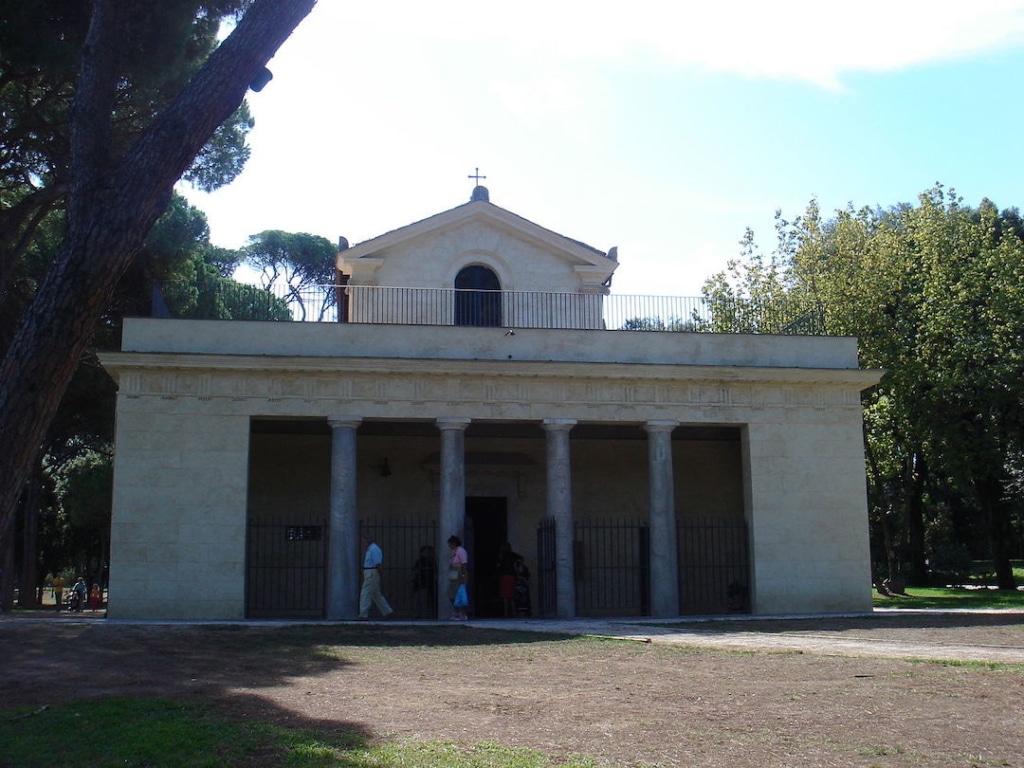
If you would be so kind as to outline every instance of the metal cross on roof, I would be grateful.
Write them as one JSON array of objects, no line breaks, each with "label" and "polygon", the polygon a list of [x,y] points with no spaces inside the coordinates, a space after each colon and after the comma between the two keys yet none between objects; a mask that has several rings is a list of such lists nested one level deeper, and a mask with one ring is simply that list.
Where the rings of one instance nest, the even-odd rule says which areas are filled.
[{"label": "metal cross on roof", "polygon": [[476,185],[479,186],[481,179],[485,179],[488,177],[479,174],[479,169],[477,166],[475,169],[475,173],[467,176],[467,178],[474,179],[476,180]]}]

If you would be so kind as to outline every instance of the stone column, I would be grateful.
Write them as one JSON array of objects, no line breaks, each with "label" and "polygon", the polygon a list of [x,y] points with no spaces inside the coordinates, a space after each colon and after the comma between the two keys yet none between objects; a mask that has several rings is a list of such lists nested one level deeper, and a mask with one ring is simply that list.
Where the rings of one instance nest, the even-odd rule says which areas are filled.
[{"label": "stone column", "polygon": [[555,520],[555,573],[557,614],[559,618],[571,618],[575,616],[574,537],[573,511],[572,507],[569,433],[577,421],[568,419],[545,419],[543,425],[546,435],[547,461],[546,483],[547,489],[547,514]]},{"label": "stone column", "polygon": [[358,613],[359,565],[359,525],[356,488],[357,474],[356,460],[357,452],[357,430],[360,419],[328,419],[332,432],[329,534],[327,597],[327,618],[331,620],[354,619]]},{"label": "stone column", "polygon": [[447,595],[449,583],[449,548],[446,540],[453,534],[463,540],[465,523],[465,465],[464,461],[465,431],[471,420],[467,418],[439,418],[436,423],[441,432],[440,493],[437,553],[438,562],[437,573],[438,585],[437,596],[438,618],[443,619],[450,617],[451,607]]},{"label": "stone column", "polygon": [[668,617],[679,615],[678,564],[672,456],[672,432],[679,422],[667,420],[647,421],[645,427],[648,437],[650,511],[649,515],[651,612],[653,617]]}]

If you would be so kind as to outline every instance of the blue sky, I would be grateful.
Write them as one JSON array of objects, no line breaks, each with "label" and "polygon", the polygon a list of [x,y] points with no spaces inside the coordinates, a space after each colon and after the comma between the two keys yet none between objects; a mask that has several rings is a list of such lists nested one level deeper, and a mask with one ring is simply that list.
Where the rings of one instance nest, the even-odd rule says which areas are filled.
[{"label": "blue sky", "polygon": [[798,0],[701,8],[639,0],[631,4],[565,1],[552,5],[530,0],[504,7],[456,0],[438,4],[383,2],[368,7],[323,0],[270,64],[275,80],[249,99],[258,124],[250,137],[254,155],[239,180],[210,195],[182,189],[209,216],[214,242],[235,248],[253,232],[275,228],[362,240],[466,201],[473,183],[465,177],[479,165],[493,202],[602,250],[617,244],[622,262],[612,288],[618,293],[696,295],[705,277],[725,266],[747,226],[753,227],[762,246],[771,247],[773,211],[795,216],[813,195],[826,211],[845,205],[888,205],[909,200],[936,181],[955,188],[972,204],[987,195],[1003,207],[1024,205],[1020,182],[1024,169],[1018,138],[1024,118],[1024,4],[1016,0],[964,3],[865,0],[851,7]]}]

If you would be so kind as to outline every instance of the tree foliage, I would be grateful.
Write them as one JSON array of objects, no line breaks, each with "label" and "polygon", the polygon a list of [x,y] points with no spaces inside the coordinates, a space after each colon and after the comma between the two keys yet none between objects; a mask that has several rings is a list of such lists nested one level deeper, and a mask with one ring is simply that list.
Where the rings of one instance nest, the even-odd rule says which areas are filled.
[{"label": "tree foliage", "polygon": [[[18,316],[0,365],[0,525],[0,554],[5,550],[19,498],[65,392],[116,287],[144,243],[150,229],[170,202],[174,183],[186,173],[220,127],[240,108],[247,90],[282,43],[313,6],[315,0],[268,0],[211,2],[94,0],[90,4],[55,1],[24,5],[4,4],[3,25],[4,42],[32,40],[26,30],[37,29],[39,40],[11,47],[24,61],[31,58],[33,46],[59,52],[53,59],[22,65],[13,52],[0,77],[0,97],[21,108],[28,117],[5,127],[6,145],[0,146],[2,211],[0,217],[0,291],[4,287],[24,245],[62,199],[63,220],[55,255],[29,306]],[[229,35],[218,45],[215,31],[226,12],[243,14]],[[41,107],[63,103],[52,118]],[[32,142],[35,130],[46,132],[46,140]]]},{"label": "tree foliage", "polygon": [[[38,227],[51,211],[60,209],[69,189],[72,160],[72,106],[81,57],[93,4],[76,0],[39,0],[23,2],[4,1],[0,6],[0,145],[0,293],[5,290],[18,261],[34,238]],[[114,154],[122,153],[194,74],[216,45],[216,36],[222,20],[238,16],[249,3],[245,0],[140,0],[125,21],[118,44],[118,75],[109,130],[110,148]],[[208,191],[237,177],[250,153],[245,139],[254,122],[244,101],[235,113],[218,128],[185,173],[185,178]]]},{"label": "tree foliage", "polygon": [[113,475],[111,445],[95,447],[80,446],[67,461],[52,465],[55,493],[65,523],[70,527],[91,532],[98,538],[109,529]]},{"label": "tree foliage", "polygon": [[805,308],[820,310],[828,334],[857,336],[862,365],[886,369],[882,382],[865,396],[865,436],[876,553],[893,568],[904,561],[912,578],[925,579],[925,557],[954,560],[952,541],[976,547],[986,537],[1000,587],[1014,585],[1009,562],[1012,517],[1020,514],[1021,498],[1014,490],[1024,438],[1024,248],[1017,210],[1000,212],[988,199],[970,208],[953,191],[937,186],[920,195],[917,205],[839,210],[825,221],[813,200],[803,215],[790,222],[777,216],[777,247],[768,257],[760,253],[747,234],[744,257],[707,281],[704,292],[711,300],[738,296],[767,298],[783,296]]}]

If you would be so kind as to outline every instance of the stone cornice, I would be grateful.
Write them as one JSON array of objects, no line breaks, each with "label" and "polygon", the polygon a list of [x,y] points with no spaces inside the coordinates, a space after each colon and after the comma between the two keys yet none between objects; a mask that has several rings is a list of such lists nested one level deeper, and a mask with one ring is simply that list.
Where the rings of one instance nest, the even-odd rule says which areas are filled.
[{"label": "stone cornice", "polygon": [[480,377],[560,379],[670,380],[680,382],[761,383],[831,386],[861,390],[876,384],[884,373],[880,370],[722,366],[522,361],[478,361],[429,359],[259,356],[164,353],[133,353],[109,352],[98,355],[105,368],[119,377],[126,372],[169,371],[260,373],[270,376],[313,374],[367,374],[451,378]]}]

